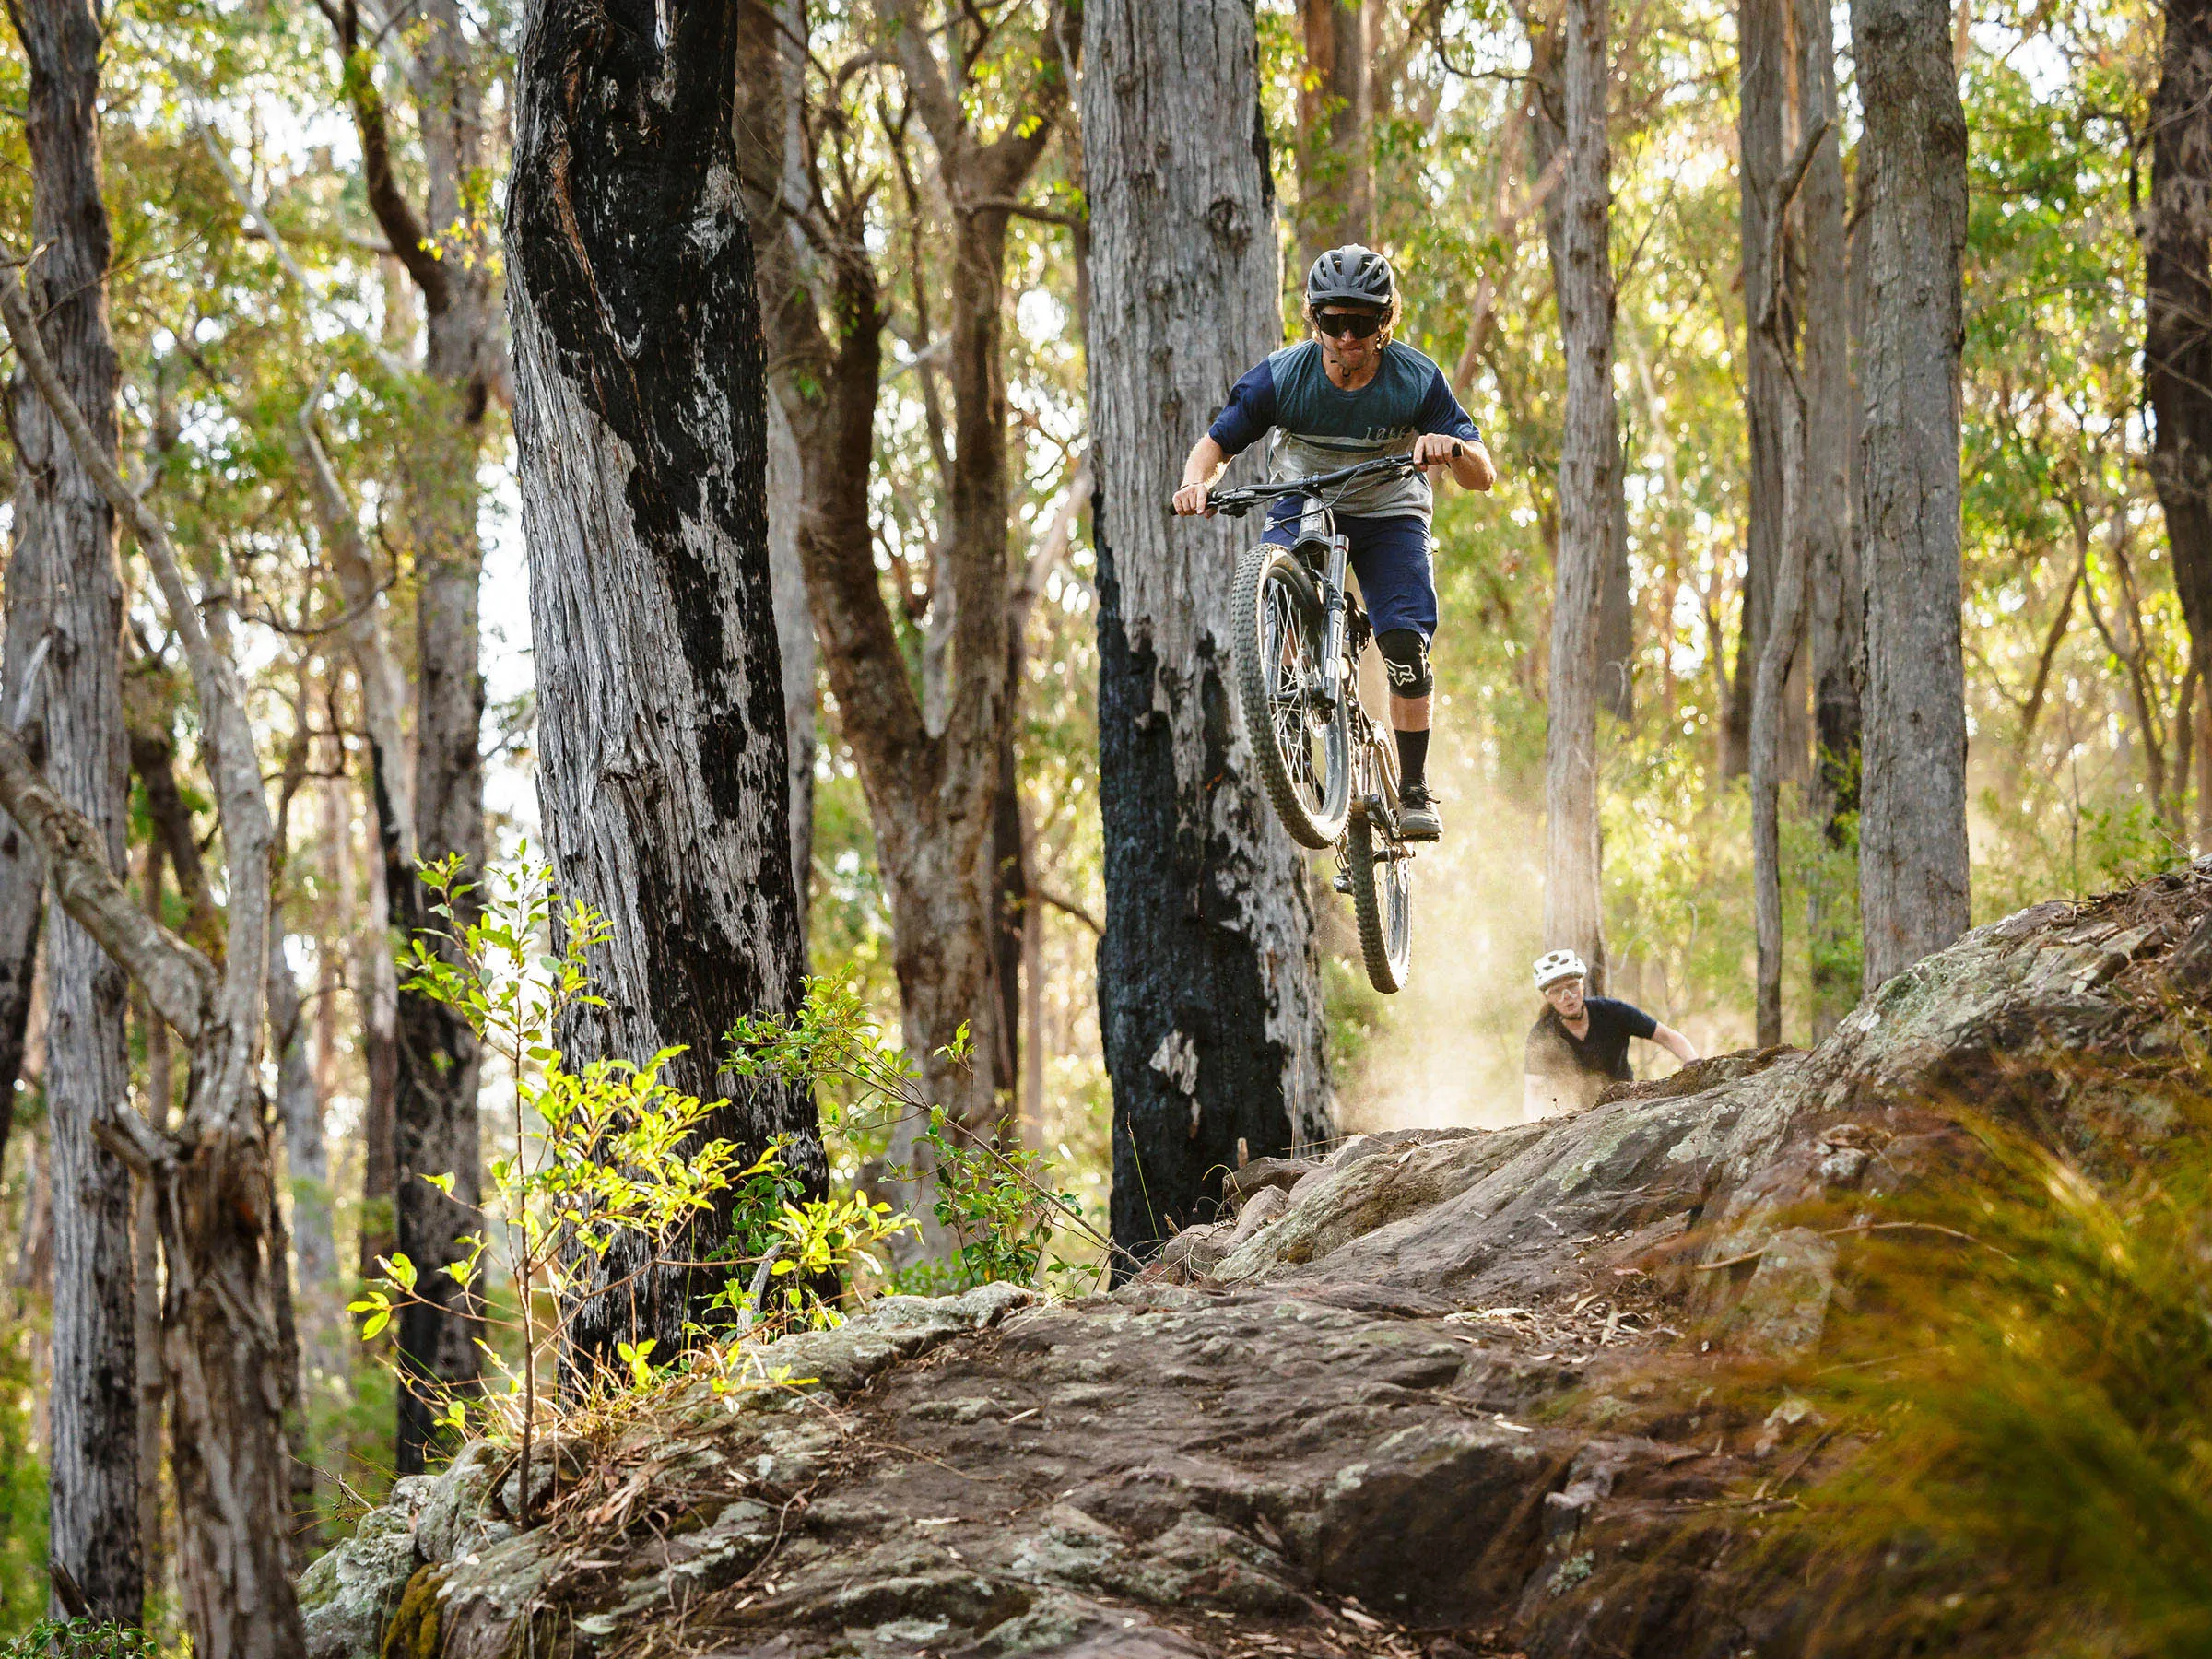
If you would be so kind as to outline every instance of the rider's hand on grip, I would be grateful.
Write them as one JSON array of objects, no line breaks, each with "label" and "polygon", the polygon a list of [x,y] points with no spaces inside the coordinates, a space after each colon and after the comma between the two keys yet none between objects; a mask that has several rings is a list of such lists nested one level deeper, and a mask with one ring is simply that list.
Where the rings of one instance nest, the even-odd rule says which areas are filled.
[{"label": "rider's hand on grip", "polygon": [[1202,483],[1186,483],[1179,488],[1172,498],[1173,511],[1180,515],[1212,515],[1208,487]]},{"label": "rider's hand on grip", "polygon": [[1446,465],[1465,454],[1465,447],[1460,440],[1441,434],[1424,434],[1416,439],[1411,458],[1416,465],[1425,468]]}]

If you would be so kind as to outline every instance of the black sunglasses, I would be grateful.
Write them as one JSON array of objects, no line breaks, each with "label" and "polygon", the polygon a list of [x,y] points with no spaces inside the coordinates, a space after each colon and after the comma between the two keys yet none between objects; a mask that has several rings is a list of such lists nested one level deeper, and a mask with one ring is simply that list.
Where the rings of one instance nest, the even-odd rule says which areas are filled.
[{"label": "black sunglasses", "polygon": [[1382,314],[1370,312],[1324,312],[1315,313],[1315,325],[1319,332],[1332,337],[1363,339],[1371,337],[1383,326],[1384,319]]}]

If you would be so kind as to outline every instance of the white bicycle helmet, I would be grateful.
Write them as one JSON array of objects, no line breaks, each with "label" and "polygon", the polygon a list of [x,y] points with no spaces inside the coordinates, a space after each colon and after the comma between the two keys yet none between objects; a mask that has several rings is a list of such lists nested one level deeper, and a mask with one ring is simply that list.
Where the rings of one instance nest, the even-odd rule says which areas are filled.
[{"label": "white bicycle helmet", "polygon": [[1588,978],[1588,966],[1578,953],[1571,949],[1548,951],[1538,958],[1534,965],[1533,977],[1535,990],[1542,992],[1550,985],[1571,978]]}]

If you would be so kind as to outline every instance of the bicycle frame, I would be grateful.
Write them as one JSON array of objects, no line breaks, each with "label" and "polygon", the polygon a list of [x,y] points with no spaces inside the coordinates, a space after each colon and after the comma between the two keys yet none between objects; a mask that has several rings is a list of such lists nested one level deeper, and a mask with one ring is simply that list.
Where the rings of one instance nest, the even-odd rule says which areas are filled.
[{"label": "bicycle frame", "polygon": [[[1350,609],[1346,580],[1348,564],[1348,537],[1336,529],[1332,508],[1308,497],[1291,551],[1317,567],[1325,618],[1322,686],[1312,688],[1324,714],[1334,714],[1338,698],[1345,695],[1350,655],[1347,648]],[[1356,788],[1362,783],[1372,785],[1358,794],[1364,809],[1391,840],[1394,858],[1410,855],[1397,845],[1397,817],[1382,787],[1377,763],[1359,751],[1382,741],[1355,691],[1351,710],[1360,716],[1352,734]]]}]

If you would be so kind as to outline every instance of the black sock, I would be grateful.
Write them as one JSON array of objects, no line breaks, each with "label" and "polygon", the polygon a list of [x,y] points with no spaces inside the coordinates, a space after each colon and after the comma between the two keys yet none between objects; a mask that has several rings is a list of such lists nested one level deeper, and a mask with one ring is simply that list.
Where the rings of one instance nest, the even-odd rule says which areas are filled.
[{"label": "black sock", "polygon": [[1409,731],[1401,729],[1394,732],[1401,768],[1400,791],[1425,786],[1425,764],[1429,745],[1430,734],[1428,730]]}]

